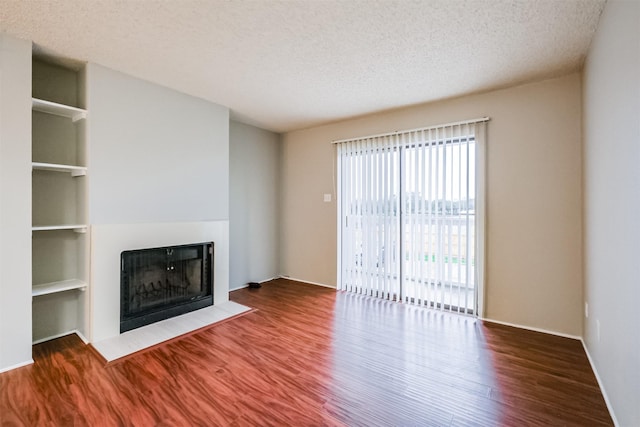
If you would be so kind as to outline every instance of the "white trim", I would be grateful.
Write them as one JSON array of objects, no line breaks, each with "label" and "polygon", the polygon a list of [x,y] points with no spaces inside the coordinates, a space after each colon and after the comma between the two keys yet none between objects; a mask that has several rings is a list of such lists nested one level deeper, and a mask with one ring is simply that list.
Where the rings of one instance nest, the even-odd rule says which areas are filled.
[{"label": "white trim", "polygon": [[11,370],[30,365],[34,363],[33,359],[30,359],[30,360],[23,362],[10,366],[4,368],[0,368],[0,373],[11,371]]},{"label": "white trim", "polygon": [[282,275],[278,277],[280,278],[289,280],[314,285],[329,288],[337,290],[336,286],[333,286],[321,283],[313,282],[311,281],[294,278],[287,276]]},{"label": "white trim", "polygon": [[487,127],[483,125],[474,127],[474,136],[476,144],[476,156],[475,175],[476,191],[475,198],[476,202],[475,229],[475,252],[476,264],[474,269],[476,290],[474,295],[476,297],[474,315],[482,319],[484,314],[487,261],[486,253],[487,253],[486,229],[487,217],[487,146]]},{"label": "white trim", "polygon": [[608,410],[614,424],[614,426],[619,427],[620,425],[617,420],[611,403],[605,390],[604,385],[599,375],[595,365],[591,356],[589,352],[586,344],[583,338],[579,338],[582,344],[598,384]]},{"label": "white trim", "polygon": [[500,321],[492,319],[486,318],[480,318],[480,320],[492,323],[494,323],[526,330],[548,334],[566,338],[577,340],[582,340],[582,337],[544,329],[540,328],[526,326],[507,322]]},{"label": "white trim", "polygon": [[599,375],[595,365],[584,340],[582,337],[572,335],[538,328],[525,326],[486,318],[481,318],[482,321],[504,325],[526,330],[534,331],[576,340],[580,341],[583,347],[588,360],[596,379],[601,393],[613,422],[615,427],[620,427],[620,425],[616,418],[612,405],[604,387],[604,385]]},{"label": "white trim", "polygon": [[[242,289],[249,287],[249,286],[248,282],[247,284],[239,286],[234,288],[230,288],[229,291],[230,292]],[[262,284],[276,279],[282,277],[280,276],[275,276],[258,282],[258,283]]]},{"label": "white trim", "polygon": [[396,131],[360,137],[337,140],[332,141],[332,144],[337,144],[347,142],[357,141],[388,136],[399,135],[414,132],[426,131],[436,129],[447,127],[457,126],[469,124],[480,123],[486,122],[490,120],[489,116],[480,118],[462,121],[443,124],[420,128],[406,130],[400,131]]},{"label": "white trim", "polygon": [[[342,235],[343,223],[342,200],[344,196],[343,181],[342,173],[344,169],[342,165],[343,162],[341,154],[343,148],[339,145],[334,145],[334,154],[333,159],[334,167],[333,174],[335,187],[334,185],[336,205],[336,223],[337,227],[336,256],[337,256],[336,263],[336,288],[342,287]],[[335,166],[337,162],[340,162],[337,168],[337,172]]]},{"label": "white trim", "polygon": [[68,331],[62,333],[36,340],[32,342],[32,345],[40,344],[41,343],[59,338],[70,335],[74,334],[78,335],[81,340],[85,342],[85,344],[89,342],[81,335],[77,329],[76,329]]},{"label": "white trim", "polygon": [[86,345],[90,343],[88,339],[78,330],[75,330],[74,332],[84,343]]}]

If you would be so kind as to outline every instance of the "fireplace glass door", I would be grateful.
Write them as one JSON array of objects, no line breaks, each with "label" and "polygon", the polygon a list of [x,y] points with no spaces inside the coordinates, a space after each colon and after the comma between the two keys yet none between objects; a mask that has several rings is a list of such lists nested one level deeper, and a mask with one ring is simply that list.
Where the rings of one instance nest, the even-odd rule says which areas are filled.
[{"label": "fireplace glass door", "polygon": [[125,251],[121,255],[121,332],[201,308],[213,304],[213,243],[201,243],[197,244]]}]

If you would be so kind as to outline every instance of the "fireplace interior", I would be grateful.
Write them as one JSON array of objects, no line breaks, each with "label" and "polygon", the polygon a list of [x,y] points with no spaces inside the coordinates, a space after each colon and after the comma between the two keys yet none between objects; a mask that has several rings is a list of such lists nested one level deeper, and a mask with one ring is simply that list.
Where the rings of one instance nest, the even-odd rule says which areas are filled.
[{"label": "fireplace interior", "polygon": [[120,333],[152,323],[205,307],[213,304],[213,266],[214,244],[211,242],[176,246],[124,251],[121,255],[121,304]]}]

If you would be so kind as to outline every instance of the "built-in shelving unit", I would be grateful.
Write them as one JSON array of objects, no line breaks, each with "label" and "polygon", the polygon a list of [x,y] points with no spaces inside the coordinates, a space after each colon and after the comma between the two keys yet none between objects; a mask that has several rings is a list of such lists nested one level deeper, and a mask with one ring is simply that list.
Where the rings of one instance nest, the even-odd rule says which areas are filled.
[{"label": "built-in shelving unit", "polygon": [[36,111],[59,116],[72,119],[73,122],[86,118],[87,114],[86,110],[58,103],[35,98],[32,98],[32,109]]},{"label": "built-in shelving unit", "polygon": [[32,252],[33,342],[39,342],[72,332],[86,333],[88,299],[83,291],[89,289],[89,257],[90,237],[87,213],[87,173],[85,140],[87,111],[77,106],[82,102],[83,72],[62,67],[50,62],[33,59],[32,93]]},{"label": "built-in shelving unit", "polygon": [[38,226],[33,226],[31,230],[35,232],[42,231],[55,231],[68,230],[72,230],[78,233],[86,233],[87,228],[87,224],[75,224],[71,225],[60,225]]},{"label": "built-in shelving unit", "polygon": [[32,162],[32,169],[35,170],[51,171],[60,172],[65,172],[70,173],[72,177],[84,176],[87,172],[87,168],[82,166],[76,166],[59,164],[36,162]]},{"label": "built-in shelving unit", "polygon": [[86,282],[80,280],[74,279],[60,281],[40,284],[32,286],[32,295],[33,297],[51,294],[54,293],[77,289],[81,290],[85,290],[87,286]]}]

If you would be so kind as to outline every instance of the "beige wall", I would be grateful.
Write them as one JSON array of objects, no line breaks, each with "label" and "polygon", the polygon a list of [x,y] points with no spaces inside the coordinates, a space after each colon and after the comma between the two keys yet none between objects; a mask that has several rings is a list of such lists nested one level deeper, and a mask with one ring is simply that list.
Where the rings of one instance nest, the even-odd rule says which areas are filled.
[{"label": "beige wall", "polygon": [[581,335],[582,280],[581,271],[581,82],[579,73],[561,78],[363,117],[285,134],[283,138],[281,273],[293,278],[336,286],[336,202],[323,203],[323,193],[334,193],[334,150],[332,140],[432,125],[489,116],[487,163],[487,274],[485,308],[485,318],[577,336]]},{"label": "beige wall", "polygon": [[640,210],[640,1],[610,1],[605,8],[586,63],[584,77],[584,229],[585,245],[584,256],[585,300],[589,305],[589,317],[585,319],[584,336],[585,343],[601,380],[601,385],[620,426],[640,426],[640,333],[638,329],[638,306],[640,302],[640,222],[638,218]]}]

